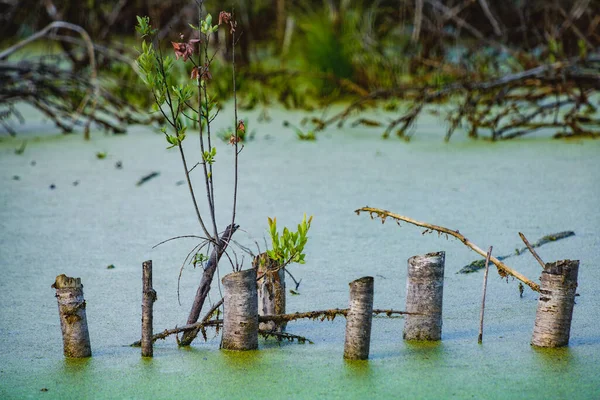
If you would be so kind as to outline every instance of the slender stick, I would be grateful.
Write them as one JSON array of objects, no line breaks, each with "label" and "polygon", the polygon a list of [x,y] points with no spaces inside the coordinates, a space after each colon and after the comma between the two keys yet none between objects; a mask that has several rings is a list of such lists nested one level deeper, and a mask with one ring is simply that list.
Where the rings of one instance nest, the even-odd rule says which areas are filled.
[{"label": "slender stick", "polygon": [[523,233],[519,232],[519,235],[531,253],[538,262],[542,267],[544,269],[546,264],[543,261],[535,251],[526,238]]},{"label": "slender stick", "polygon": [[493,247],[490,246],[486,257],[484,277],[483,281],[482,300],[480,315],[480,323],[479,330],[478,343],[481,344],[482,342],[483,330],[484,314],[486,294],[488,276],[489,268],[489,263]]},{"label": "slender stick", "polygon": [[[358,214],[361,212],[369,212],[372,218],[376,216],[382,219],[383,222],[388,217],[389,217],[398,221],[403,221],[414,225],[423,227],[428,229],[424,233],[428,230],[435,231],[439,233],[453,236],[461,241],[465,245],[485,258],[487,253],[470,241],[458,231],[451,230],[447,228],[419,221],[384,210],[366,206],[354,211]],[[496,258],[491,255],[490,260],[497,268],[502,275],[510,275],[529,286],[534,291],[539,292],[540,288],[539,285],[518,272],[512,269]]]},{"label": "slender stick", "polygon": [[[237,206],[238,174],[238,158],[239,154],[238,147],[238,143],[239,139],[238,134],[238,113],[236,79],[235,49],[235,29],[231,29],[232,41],[232,82],[233,88],[234,110],[234,133],[235,137],[234,142],[234,149],[235,153],[234,158],[234,191],[233,195],[232,218],[231,225],[235,225],[236,210]],[[232,20],[235,16],[233,9],[231,16]]]}]

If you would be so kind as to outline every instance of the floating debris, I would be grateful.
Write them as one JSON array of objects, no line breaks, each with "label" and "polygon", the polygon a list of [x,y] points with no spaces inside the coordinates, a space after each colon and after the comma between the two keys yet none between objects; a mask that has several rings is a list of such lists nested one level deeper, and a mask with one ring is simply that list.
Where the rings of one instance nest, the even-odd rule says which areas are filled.
[{"label": "floating debris", "polygon": [[121,169],[123,168],[122,161],[117,161],[115,165],[116,170],[117,169]]},{"label": "floating debris", "polygon": [[56,185],[54,184],[52,184],[48,187],[52,190],[54,190],[56,187]]},{"label": "floating debris", "polygon": [[100,159],[105,159],[107,155],[107,153],[105,152],[97,152],[96,155],[97,158]]},{"label": "floating debris", "polygon": [[79,182],[79,180],[75,180],[72,184],[74,185],[72,186],[78,186]]},{"label": "floating debris", "polygon": [[20,155],[22,155],[24,153],[27,143],[26,139],[21,145],[19,148],[15,149],[15,154]]},{"label": "floating debris", "polygon": [[114,269],[116,268],[114,264],[111,264],[107,266],[106,269]]},{"label": "floating debris", "polygon": [[142,177],[137,183],[136,186],[140,186],[150,180],[156,177],[161,174],[160,173],[155,171],[151,173]]},{"label": "floating debris", "polygon": [[[554,234],[550,234],[543,237],[533,244],[531,245],[533,249],[534,248],[542,246],[542,245],[569,237],[576,235],[573,231],[563,231]],[[477,271],[485,267],[485,260],[481,259],[482,260],[476,260],[465,266],[457,272],[465,274]],[[507,258],[517,255],[517,256],[523,254],[527,251],[527,246],[522,248],[517,248],[514,253],[496,257],[498,260],[502,261]]]},{"label": "floating debris", "polygon": [[14,180],[20,180],[20,176],[16,175],[15,175],[11,178]]}]

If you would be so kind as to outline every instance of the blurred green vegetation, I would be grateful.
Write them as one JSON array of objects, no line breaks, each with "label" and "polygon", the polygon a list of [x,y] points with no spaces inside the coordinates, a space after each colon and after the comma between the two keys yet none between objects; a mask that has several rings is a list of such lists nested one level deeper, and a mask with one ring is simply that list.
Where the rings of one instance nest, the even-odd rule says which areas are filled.
[{"label": "blurred green vegetation", "polygon": [[[237,85],[241,108],[249,109],[278,102],[286,107],[312,109],[337,101],[343,101],[387,90],[382,98],[391,109],[396,109],[396,99],[415,99],[413,88],[437,89],[456,82],[465,83],[482,82],[542,65],[598,53],[600,48],[600,0],[532,0],[528,1],[512,0],[503,2],[458,0],[381,0],[377,1],[321,0],[292,1],[288,0],[208,0],[203,2],[203,11],[217,15],[222,10],[233,10],[239,33],[236,45]],[[188,40],[192,30],[188,24],[197,24],[198,10],[195,2],[176,0],[170,2],[109,0],[63,1],[46,0],[42,1],[18,1],[0,6],[4,21],[0,26],[0,35],[6,42],[14,42],[40,29],[53,20],[65,20],[85,27],[96,44],[131,60],[136,58],[134,30],[137,15],[149,16],[153,27],[157,28],[161,47],[165,53],[172,52],[171,41],[181,41],[180,34]],[[97,56],[103,83],[116,96],[135,106],[146,108],[153,102],[129,63],[101,51]],[[228,99],[232,94],[231,65],[231,36],[225,30],[217,35],[213,45],[215,58],[211,66],[211,91],[219,101]],[[74,68],[85,68],[86,55],[75,43],[61,42],[60,49],[71,58]],[[182,81],[190,77],[189,65],[177,63]]]}]

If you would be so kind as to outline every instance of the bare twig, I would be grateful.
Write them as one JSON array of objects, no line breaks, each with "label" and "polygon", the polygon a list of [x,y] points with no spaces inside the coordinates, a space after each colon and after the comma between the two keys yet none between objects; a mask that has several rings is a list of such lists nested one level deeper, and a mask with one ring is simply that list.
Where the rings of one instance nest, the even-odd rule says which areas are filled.
[{"label": "bare twig", "polygon": [[480,321],[479,330],[478,343],[482,344],[483,330],[484,314],[486,294],[488,276],[489,268],[489,263],[492,251],[492,247],[491,245],[488,251],[485,262],[485,271],[483,281],[482,297],[482,301],[480,315]]},{"label": "bare twig", "polygon": [[530,244],[526,237],[525,237],[523,233],[519,232],[519,235],[533,256],[542,267],[543,269],[545,268],[545,264]]},{"label": "bare twig", "polygon": [[[368,212],[372,218],[375,216],[381,218],[383,223],[387,217],[389,217],[397,221],[402,221],[410,223],[417,226],[420,226],[439,233],[453,236],[461,241],[465,245],[485,258],[487,254],[483,250],[470,241],[458,231],[451,230],[447,228],[419,221],[384,210],[370,207],[363,207],[354,211],[358,214],[361,212]],[[489,258],[496,266],[501,276],[510,275],[529,286],[533,290],[539,292],[539,285],[527,278],[523,275],[509,267],[493,256]]]}]

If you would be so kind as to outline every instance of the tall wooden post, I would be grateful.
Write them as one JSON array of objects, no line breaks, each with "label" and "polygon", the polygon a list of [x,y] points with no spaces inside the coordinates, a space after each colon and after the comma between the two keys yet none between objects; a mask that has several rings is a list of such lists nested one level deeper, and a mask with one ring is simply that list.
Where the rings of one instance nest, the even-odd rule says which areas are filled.
[{"label": "tall wooden post", "polygon": [[234,272],[229,274],[222,278],[222,282],[224,289],[224,300],[223,331],[222,335],[221,348],[227,350],[253,350],[258,348],[258,307],[256,277],[256,269],[249,269],[244,271]]},{"label": "tall wooden post", "polygon": [[143,278],[142,276],[143,284],[142,317],[141,349],[141,353],[143,357],[153,357],[153,344],[152,340],[153,330],[153,304],[157,299],[156,293],[152,286],[152,260],[144,261],[142,265]]},{"label": "tall wooden post", "polygon": [[373,312],[374,282],[373,277],[363,277],[350,283],[350,299],[349,310],[346,319],[346,330],[344,352],[344,358],[352,360],[365,360],[369,358],[371,332]]},{"label": "tall wooden post", "polygon": [[420,256],[413,256],[408,261],[408,268],[406,302],[406,311],[417,315],[408,314],[405,319],[403,338],[407,340],[423,340],[436,341],[441,339],[442,325],[443,282],[444,278],[445,252],[430,253]]},{"label": "tall wooden post", "polygon": [[571,323],[577,285],[579,260],[564,260],[551,263],[546,263],[540,279],[540,294],[531,344],[540,347],[559,347],[568,345],[570,334]]},{"label": "tall wooden post", "polygon": [[57,299],[63,339],[63,348],[65,357],[79,358],[90,357],[92,354],[85,309],[86,305],[83,293],[83,286],[80,278],[75,278],[67,277],[64,273],[56,277],[55,282],[51,287],[56,289],[56,297]]}]

